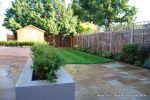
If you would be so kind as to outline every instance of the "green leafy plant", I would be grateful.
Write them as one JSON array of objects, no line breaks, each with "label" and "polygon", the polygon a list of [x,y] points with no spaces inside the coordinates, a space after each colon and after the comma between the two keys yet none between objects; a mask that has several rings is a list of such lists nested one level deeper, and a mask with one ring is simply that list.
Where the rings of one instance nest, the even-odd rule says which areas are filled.
[{"label": "green leafy plant", "polygon": [[116,53],[114,56],[114,60],[121,61],[125,60],[124,59],[124,55],[121,53]]},{"label": "green leafy plant", "polygon": [[79,22],[76,28],[78,33],[81,34],[87,34],[91,33],[98,32],[98,25],[88,22]]},{"label": "green leafy plant", "polygon": [[112,58],[113,56],[112,52],[108,51],[98,51],[97,54],[99,56],[107,58]]},{"label": "green leafy plant", "polygon": [[109,27],[112,23],[121,23],[126,22],[131,23],[134,19],[137,11],[135,7],[134,6],[130,6],[128,2],[130,1],[128,0],[72,0],[73,2],[72,1],[73,6],[72,7],[74,11],[74,15],[77,15],[80,20],[84,22],[85,21],[93,22],[98,25],[101,26]]},{"label": "green leafy plant", "polygon": [[143,62],[141,61],[143,60],[138,60],[134,62],[134,65],[139,66],[141,66]]},{"label": "green leafy plant", "polygon": [[76,33],[77,19],[77,17],[73,15],[73,11],[71,5],[71,4],[66,7],[65,1],[63,0],[13,0],[12,3],[11,7],[7,10],[5,16],[4,23],[3,25],[10,29],[14,31],[16,31],[16,30],[31,24],[37,27],[46,31],[46,34],[53,35],[72,35]]},{"label": "green leafy plant", "polygon": [[89,48],[84,48],[84,52],[88,53],[92,53],[92,50]]},{"label": "green leafy plant", "polygon": [[5,46],[9,47],[18,46],[16,47],[21,46],[19,47],[26,46],[30,46],[34,45],[34,42],[25,42],[11,41],[0,41],[0,46]]},{"label": "green leafy plant", "polygon": [[32,46],[31,50],[32,52],[33,66],[32,66],[34,73],[34,77],[35,75],[36,79],[41,80],[48,80],[48,82],[55,82],[56,77],[57,79],[56,74],[57,70],[60,69],[60,68],[64,63],[63,59],[57,54],[57,50],[55,50],[55,48],[50,46],[46,43],[37,43],[33,46]]},{"label": "green leafy plant", "polygon": [[125,58],[124,61],[128,63],[134,64],[134,63],[138,58],[138,45],[134,44],[125,44],[122,49],[122,53]]},{"label": "green leafy plant", "polygon": [[79,48],[80,48],[78,44],[75,44],[73,48],[77,50],[79,50]]}]

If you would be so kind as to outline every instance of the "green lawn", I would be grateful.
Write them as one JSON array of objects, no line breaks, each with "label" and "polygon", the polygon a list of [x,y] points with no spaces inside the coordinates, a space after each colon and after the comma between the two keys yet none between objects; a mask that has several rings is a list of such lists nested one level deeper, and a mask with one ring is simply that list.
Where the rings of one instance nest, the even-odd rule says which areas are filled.
[{"label": "green lawn", "polygon": [[105,58],[104,58],[94,55],[89,54],[87,53],[72,49],[68,48],[59,48],[57,49],[59,54],[62,56],[65,61],[66,64],[99,64],[103,63],[110,62],[113,60]]}]

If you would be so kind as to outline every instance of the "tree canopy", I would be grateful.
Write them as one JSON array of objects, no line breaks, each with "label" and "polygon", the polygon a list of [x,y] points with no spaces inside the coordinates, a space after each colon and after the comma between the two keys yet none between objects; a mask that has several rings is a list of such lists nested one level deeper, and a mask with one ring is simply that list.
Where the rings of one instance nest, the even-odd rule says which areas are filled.
[{"label": "tree canopy", "polygon": [[60,34],[64,35],[68,35],[76,33],[77,19],[77,17],[73,15],[73,11],[71,5],[70,5],[67,7],[65,3],[65,0],[59,1],[61,0],[15,0],[12,4],[11,8],[6,11],[6,18],[4,19],[4,23],[3,25],[13,30],[14,31],[18,29],[31,24],[40,28],[46,31],[46,33],[57,35]]},{"label": "tree canopy", "polygon": [[79,22],[78,26],[77,27],[77,32],[80,34],[90,34],[94,32],[98,32],[98,26],[92,23],[88,22]]},{"label": "tree canopy", "polygon": [[128,4],[129,0],[73,0],[73,4],[74,14],[78,16],[81,21],[89,21],[93,22],[98,25],[101,26],[109,27],[111,23],[122,23],[124,22],[131,23],[134,18],[134,17],[136,13],[136,8],[133,6],[131,6]]}]

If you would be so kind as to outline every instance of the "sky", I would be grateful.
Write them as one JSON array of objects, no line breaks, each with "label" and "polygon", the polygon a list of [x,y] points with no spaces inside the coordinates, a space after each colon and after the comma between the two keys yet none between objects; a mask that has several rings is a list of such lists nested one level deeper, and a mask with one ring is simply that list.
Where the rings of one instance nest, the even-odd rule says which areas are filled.
[{"label": "sky", "polygon": [[[150,0],[130,0],[129,4],[135,6],[136,6],[136,7],[138,10],[136,22],[147,21],[145,20],[150,20],[150,13],[149,8],[150,10],[150,6],[149,3],[150,5]],[[2,25],[4,17],[5,17],[4,14],[7,8],[9,8],[11,5],[11,1],[13,0],[0,0],[0,27]],[[70,1],[70,0],[66,0],[68,4]]]},{"label": "sky", "polygon": [[135,6],[138,10],[137,17],[136,21],[138,22],[150,20],[150,10],[149,12],[150,8],[150,0],[130,0],[129,4]]}]

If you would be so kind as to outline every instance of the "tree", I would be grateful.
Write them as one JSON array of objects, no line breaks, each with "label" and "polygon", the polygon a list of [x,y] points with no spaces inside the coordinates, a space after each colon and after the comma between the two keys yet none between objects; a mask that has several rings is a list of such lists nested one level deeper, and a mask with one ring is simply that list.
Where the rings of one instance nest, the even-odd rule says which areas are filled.
[{"label": "tree", "polygon": [[79,25],[77,27],[77,32],[80,34],[90,34],[94,32],[97,32],[98,30],[98,26],[94,24],[89,22],[86,22],[82,23],[84,22],[79,22]]},{"label": "tree", "polygon": [[[122,23],[124,22],[131,23],[134,18],[134,17],[136,13],[136,8],[133,6],[131,6],[128,4],[129,0],[73,0],[73,4],[74,14],[79,16],[79,19],[83,21],[91,21],[100,26],[103,26],[108,27],[113,23]],[[79,12],[81,13],[78,13]]]},{"label": "tree", "polygon": [[70,5],[67,7],[66,8],[65,1],[66,0],[59,1],[61,0],[14,0],[16,1],[12,2],[12,7],[6,11],[6,18],[4,19],[4,23],[3,25],[13,30],[14,31],[23,27],[31,24],[36,26],[46,31],[46,33],[52,34],[55,35],[61,34],[65,35],[74,34],[76,33],[75,27],[76,29],[77,21],[77,17],[75,16],[73,16],[73,11],[71,5]]}]

